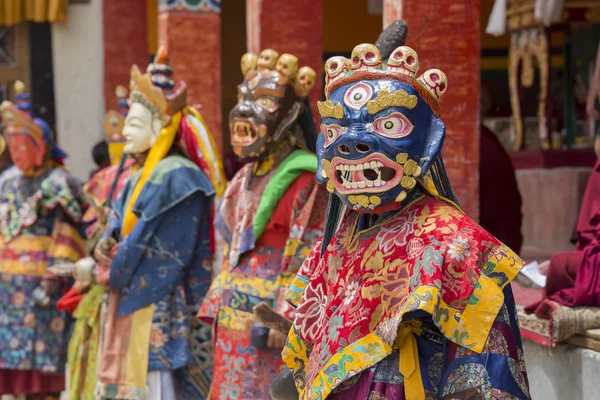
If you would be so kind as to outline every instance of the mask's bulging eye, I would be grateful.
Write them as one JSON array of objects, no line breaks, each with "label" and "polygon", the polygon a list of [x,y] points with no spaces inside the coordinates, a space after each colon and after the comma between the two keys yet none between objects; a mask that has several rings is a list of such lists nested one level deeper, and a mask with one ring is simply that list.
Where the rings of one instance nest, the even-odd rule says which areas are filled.
[{"label": "mask's bulging eye", "polygon": [[325,142],[324,147],[326,148],[330,146],[339,136],[342,132],[343,128],[341,126],[332,124],[331,125],[321,124],[321,132],[325,138]]},{"label": "mask's bulging eye", "polygon": [[414,127],[407,117],[400,113],[396,112],[389,115],[389,116],[376,119],[373,123],[373,128],[375,132],[383,136],[396,139],[404,137],[410,134]]},{"label": "mask's bulging eye", "polygon": [[360,82],[352,87],[345,93],[344,98],[344,103],[349,107],[358,110],[368,102],[371,98],[373,94],[373,90],[370,85],[363,82]]},{"label": "mask's bulging eye", "polygon": [[254,102],[266,110],[270,112],[273,112],[277,110],[278,106],[277,101],[276,103],[273,99],[266,97],[261,97],[257,99]]}]

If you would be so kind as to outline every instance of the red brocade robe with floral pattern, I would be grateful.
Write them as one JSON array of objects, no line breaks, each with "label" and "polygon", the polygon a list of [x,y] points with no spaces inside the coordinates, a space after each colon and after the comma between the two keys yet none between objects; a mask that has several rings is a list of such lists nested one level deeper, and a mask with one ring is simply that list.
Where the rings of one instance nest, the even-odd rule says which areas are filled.
[{"label": "red brocade robe with floral pattern", "polygon": [[229,185],[223,199],[215,225],[225,240],[226,246],[221,273],[215,278],[198,314],[199,319],[214,324],[213,378],[210,399],[240,399],[247,400],[270,399],[269,390],[272,381],[284,367],[279,350],[271,348],[257,349],[251,345],[250,330],[256,320],[253,314],[253,306],[262,301],[266,302],[281,314],[289,318],[293,318],[293,308],[283,300],[288,287],[317,239],[322,236],[327,197],[323,188],[318,187],[313,172],[303,172],[293,181],[279,200],[262,234],[254,239],[252,227],[262,198],[273,194],[265,191],[277,168],[273,168],[265,175],[260,177],[252,175],[253,164],[248,164],[238,172]]},{"label": "red brocade robe with floral pattern", "polygon": [[294,323],[282,356],[293,373],[301,399],[408,399],[461,398],[529,399],[528,387],[517,320],[509,284],[521,267],[522,261],[509,249],[454,207],[439,199],[426,195],[419,198],[402,210],[361,231],[357,229],[360,213],[350,212],[320,259],[320,242],[305,262],[287,294],[288,301],[297,306]]}]

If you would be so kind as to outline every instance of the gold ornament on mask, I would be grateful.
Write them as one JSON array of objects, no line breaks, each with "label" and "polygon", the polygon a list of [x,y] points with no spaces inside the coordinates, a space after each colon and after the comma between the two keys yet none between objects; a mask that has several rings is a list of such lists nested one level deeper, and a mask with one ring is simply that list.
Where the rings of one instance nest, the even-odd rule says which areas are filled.
[{"label": "gold ornament on mask", "polygon": [[332,180],[329,180],[327,183],[326,187],[328,192],[330,193],[334,193],[335,191],[335,186]]},{"label": "gold ornament on mask", "polygon": [[363,208],[375,208],[381,204],[381,198],[378,196],[356,195],[349,195],[348,200],[351,204],[359,206]]},{"label": "gold ornament on mask", "polygon": [[252,53],[247,53],[242,56],[241,63],[241,72],[247,80],[255,79],[254,84],[249,83],[249,87],[252,89],[256,87],[261,78],[275,74],[278,78],[279,84],[290,84],[298,97],[306,97],[316,82],[316,72],[311,68],[307,66],[299,67],[298,59],[295,55],[286,53],[280,56],[277,52],[271,49],[264,49],[258,57]]},{"label": "gold ornament on mask", "polygon": [[330,100],[323,102],[317,102],[318,107],[318,111],[322,118],[328,118],[332,117],[338,119],[342,119],[344,116],[344,110],[341,104],[334,105]]},{"label": "gold ornament on mask", "polygon": [[[370,44],[360,44],[354,48],[350,59],[337,56],[329,59],[325,64],[325,96],[327,100],[335,89],[344,85],[369,79],[389,79],[404,83],[413,87],[423,101],[427,103],[435,114],[439,115],[440,110],[438,102],[440,98],[447,90],[448,81],[446,76],[442,71],[435,69],[427,71],[418,78],[415,77],[419,67],[418,55],[414,50],[406,46],[400,46],[392,52],[386,63],[382,61],[379,51],[376,47]],[[383,108],[374,103],[368,113],[374,113]],[[410,105],[413,100],[408,99],[406,104]]]},{"label": "gold ornament on mask", "polygon": [[242,56],[241,63],[241,69],[244,76],[248,71],[256,69],[257,65],[257,57],[255,54],[251,53],[247,53]]},{"label": "gold ornament on mask", "polygon": [[276,66],[279,55],[275,50],[271,49],[264,49],[260,54],[258,58],[258,70],[267,69],[272,70]]},{"label": "gold ornament on mask", "polygon": [[155,118],[160,118],[164,125],[170,120],[170,118],[167,112],[167,100],[162,90],[154,85],[151,80],[149,74],[142,74],[137,66],[133,65],[131,69],[130,90],[130,103],[139,102],[151,111],[151,112]]},{"label": "gold ornament on mask", "polygon": [[375,114],[382,110],[392,107],[402,107],[410,109],[414,109],[417,103],[417,97],[414,95],[409,95],[405,90],[398,90],[392,94],[386,89],[382,89],[374,100],[370,100],[367,104],[367,109],[369,114]]},{"label": "gold ornament on mask", "polygon": [[[396,160],[403,168],[403,173],[404,175],[400,181],[400,185],[405,189],[410,190],[415,187],[417,182],[416,178],[421,175],[421,168],[415,160],[409,159],[407,153],[401,153],[396,156]],[[403,191],[397,196],[395,201],[400,202],[404,200],[407,196],[407,192]]]},{"label": "gold ornament on mask", "polygon": [[328,173],[330,169],[330,161],[326,160],[322,160],[322,175],[323,179],[328,179]]},{"label": "gold ornament on mask", "polygon": [[397,197],[396,196],[395,202],[401,203],[399,202],[401,202],[407,198],[407,193],[405,191],[401,191]]},{"label": "gold ornament on mask", "polygon": [[298,69],[298,58],[291,54],[282,54],[277,61],[275,68],[279,73],[289,79],[295,76]]}]

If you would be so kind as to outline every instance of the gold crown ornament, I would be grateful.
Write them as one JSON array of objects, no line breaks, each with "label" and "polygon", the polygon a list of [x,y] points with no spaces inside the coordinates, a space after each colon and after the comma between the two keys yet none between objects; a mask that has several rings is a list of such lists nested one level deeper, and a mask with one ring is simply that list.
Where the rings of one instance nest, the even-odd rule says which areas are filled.
[{"label": "gold crown ornament", "polygon": [[306,97],[316,82],[316,74],[314,70],[307,66],[299,67],[298,57],[287,53],[280,55],[274,50],[270,49],[265,49],[258,55],[251,53],[247,53],[242,56],[241,63],[241,70],[245,78],[250,81],[260,72],[264,76],[276,76],[278,83],[283,85],[287,84],[291,84],[295,92],[298,97]]},{"label": "gold crown ornament", "polygon": [[[405,46],[400,46],[393,51],[385,64],[377,47],[371,44],[360,44],[353,49],[350,59],[338,56],[330,58],[325,65],[325,94],[327,100],[335,89],[346,84],[362,80],[389,79],[399,81],[411,85],[430,106],[434,113],[439,114],[438,100],[445,92],[447,88],[447,77],[440,69],[431,69],[424,72],[420,77],[416,78],[419,67],[418,55],[412,48]],[[379,99],[379,103],[391,102],[391,106],[395,102],[411,103],[412,99],[397,99],[391,97]],[[377,99],[369,102],[368,106],[372,109],[378,108]]]},{"label": "gold crown ornament", "polygon": [[167,101],[167,110],[169,115],[173,115],[187,106],[187,85],[182,81],[175,83],[172,77],[174,72],[170,64],[168,52],[166,46],[161,46],[158,50],[152,63],[148,64],[147,71],[154,85],[162,89]]},{"label": "gold crown ornament", "polygon": [[118,163],[121,157],[126,141],[122,134],[122,131],[124,127],[126,114],[128,109],[127,100],[128,90],[123,86],[117,86],[115,90],[119,107],[119,111],[113,110],[108,110],[103,121],[103,126],[109,149],[109,154],[112,164]]},{"label": "gold crown ornament", "polygon": [[154,117],[160,119],[164,124],[168,123],[170,118],[168,114],[167,101],[162,89],[154,85],[149,74],[143,74],[137,66],[138,65],[133,65],[131,69],[130,88],[130,94],[129,99],[131,104],[136,102],[140,103],[150,110]]},{"label": "gold crown ornament", "polygon": [[29,97],[25,90],[25,84],[21,81],[15,81],[14,88],[17,99],[17,105],[9,101],[5,101],[0,104],[0,112],[6,135],[17,134],[25,134],[29,135],[35,140],[39,142],[44,142],[44,132],[41,126],[37,124],[30,114],[31,105],[29,102]]}]

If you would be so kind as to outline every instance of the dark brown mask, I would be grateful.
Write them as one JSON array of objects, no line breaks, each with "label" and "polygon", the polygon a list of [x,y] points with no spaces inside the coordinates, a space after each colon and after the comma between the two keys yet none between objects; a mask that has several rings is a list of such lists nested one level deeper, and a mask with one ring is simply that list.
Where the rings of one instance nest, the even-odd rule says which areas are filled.
[{"label": "dark brown mask", "polygon": [[314,71],[306,66],[297,70],[297,59],[290,55],[285,54],[280,57],[272,50],[266,50],[261,53],[259,58],[252,54],[246,54],[242,59],[242,71],[245,76],[243,83],[238,86],[238,104],[230,111],[229,119],[232,148],[238,157],[246,159],[259,159],[265,156],[278,143],[287,138],[304,109],[304,100],[314,84]]}]

